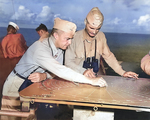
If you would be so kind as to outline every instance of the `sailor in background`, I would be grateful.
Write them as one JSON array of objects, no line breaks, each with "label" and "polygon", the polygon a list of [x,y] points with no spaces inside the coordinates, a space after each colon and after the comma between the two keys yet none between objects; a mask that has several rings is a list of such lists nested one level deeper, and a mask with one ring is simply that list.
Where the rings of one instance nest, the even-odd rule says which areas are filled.
[{"label": "sailor in background", "polygon": [[9,22],[9,24],[7,28],[7,34],[3,39],[1,43],[3,53],[5,58],[10,58],[21,57],[26,51],[28,47],[27,48],[26,42],[22,34],[16,32],[20,29],[19,28],[17,24],[13,22]]},{"label": "sailor in background", "polygon": [[40,36],[39,41],[43,41],[44,39],[49,37],[49,33],[47,28],[46,25],[45,25],[41,23],[36,29],[36,31],[39,35]]}]

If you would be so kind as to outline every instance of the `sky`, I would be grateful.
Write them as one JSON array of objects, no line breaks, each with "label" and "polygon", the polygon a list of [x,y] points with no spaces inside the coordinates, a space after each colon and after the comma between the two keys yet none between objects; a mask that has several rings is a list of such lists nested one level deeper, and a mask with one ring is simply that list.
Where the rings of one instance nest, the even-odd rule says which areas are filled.
[{"label": "sky", "polygon": [[84,20],[89,11],[94,7],[98,7],[103,14],[104,16],[104,20],[103,25],[101,29],[101,31],[106,32],[129,33],[146,34],[150,34],[150,0],[0,0],[0,27],[7,27],[7,26],[10,21],[17,23],[20,28],[34,28],[38,27],[38,25],[42,23],[45,24],[50,30],[53,26],[53,24],[54,18],[59,17],[62,19],[68,20],[73,22],[77,25],[77,29],[79,30],[84,28],[85,27],[84,22]]}]

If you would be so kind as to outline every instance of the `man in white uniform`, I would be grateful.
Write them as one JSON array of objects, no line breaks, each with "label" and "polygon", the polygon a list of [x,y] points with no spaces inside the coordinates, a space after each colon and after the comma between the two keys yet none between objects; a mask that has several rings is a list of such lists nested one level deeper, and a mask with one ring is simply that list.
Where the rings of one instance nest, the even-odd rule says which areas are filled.
[{"label": "man in white uniform", "polygon": [[71,43],[71,40],[73,37],[76,30],[76,25],[73,23],[59,18],[55,18],[53,29],[49,38],[44,39],[43,41],[37,41],[29,47],[27,51],[23,56],[12,72],[10,74],[6,80],[3,87],[3,93],[2,91],[3,96],[2,101],[2,109],[5,110],[20,110],[16,108],[21,105],[20,104],[19,97],[19,93],[18,91],[23,82],[26,81],[39,82],[46,79],[47,78],[51,78],[50,74],[44,71],[46,71],[46,70],[62,78],[67,80],[81,83],[85,83],[102,87],[107,86],[106,82],[101,78],[90,78],[86,77],[83,75],[74,71],[73,70],[62,65],[63,63],[63,50],[67,49],[68,45],[72,44]]}]

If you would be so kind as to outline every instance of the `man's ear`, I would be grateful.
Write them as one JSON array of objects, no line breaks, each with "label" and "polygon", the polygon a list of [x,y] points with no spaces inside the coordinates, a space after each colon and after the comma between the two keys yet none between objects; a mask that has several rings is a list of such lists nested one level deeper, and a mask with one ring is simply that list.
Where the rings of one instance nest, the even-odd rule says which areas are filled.
[{"label": "man's ear", "polygon": [[42,35],[43,34],[43,30],[41,30]]},{"label": "man's ear", "polygon": [[53,35],[55,39],[58,39],[58,33],[55,32]]},{"label": "man's ear", "polygon": [[15,28],[15,33],[16,35],[17,31]]}]

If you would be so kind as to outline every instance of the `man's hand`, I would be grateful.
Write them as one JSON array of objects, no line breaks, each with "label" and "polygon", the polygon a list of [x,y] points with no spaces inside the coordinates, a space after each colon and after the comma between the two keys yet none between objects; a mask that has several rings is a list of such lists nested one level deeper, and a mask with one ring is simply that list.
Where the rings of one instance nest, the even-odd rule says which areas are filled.
[{"label": "man's hand", "polygon": [[83,75],[90,78],[95,78],[96,77],[94,71],[93,73],[93,69],[88,69],[84,71]]},{"label": "man's hand", "polygon": [[40,73],[36,72],[31,74],[29,74],[31,75],[27,78],[33,82],[39,82],[46,79],[47,77],[46,73]]},{"label": "man's hand", "polygon": [[101,77],[96,77],[98,78],[92,78],[92,84],[90,85],[102,87],[108,86],[105,80]]},{"label": "man's hand", "polygon": [[126,77],[138,79],[138,74],[137,74],[133,72],[125,72],[123,75],[123,77]]}]

